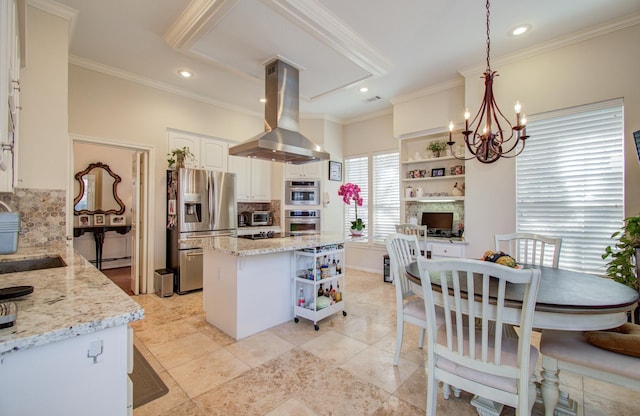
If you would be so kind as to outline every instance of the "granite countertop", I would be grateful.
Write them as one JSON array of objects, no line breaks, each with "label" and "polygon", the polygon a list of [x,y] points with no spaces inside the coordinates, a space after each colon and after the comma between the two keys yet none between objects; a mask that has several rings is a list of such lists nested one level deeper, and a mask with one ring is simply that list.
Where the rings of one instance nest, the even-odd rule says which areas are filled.
[{"label": "granite countertop", "polygon": [[282,252],[293,251],[313,247],[334,244],[341,244],[360,240],[363,238],[348,237],[338,234],[312,234],[299,236],[278,238],[273,238],[254,240],[225,236],[207,238],[201,239],[197,242],[182,239],[179,243],[192,244],[196,247],[201,247],[228,254],[238,256],[248,256]]},{"label": "granite countertop", "polygon": [[0,329],[0,355],[35,347],[72,337],[126,324],[144,318],[144,309],[71,247],[64,245],[53,245],[48,247],[20,248],[16,254],[0,255],[0,262],[45,257],[58,254],[68,266],[62,267],[13,273],[0,274],[0,288],[28,285],[34,286],[34,292],[22,297],[4,300],[0,302],[14,302],[18,308],[18,315],[15,324],[11,327]]}]

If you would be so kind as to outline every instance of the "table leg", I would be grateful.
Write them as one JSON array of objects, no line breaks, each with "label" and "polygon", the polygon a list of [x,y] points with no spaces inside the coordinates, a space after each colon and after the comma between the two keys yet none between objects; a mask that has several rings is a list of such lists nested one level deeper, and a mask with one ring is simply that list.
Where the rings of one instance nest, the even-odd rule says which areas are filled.
[{"label": "table leg", "polygon": [[93,234],[94,234],[96,254],[96,268],[101,271],[102,256],[102,252],[105,235],[105,233],[101,231],[94,231]]}]

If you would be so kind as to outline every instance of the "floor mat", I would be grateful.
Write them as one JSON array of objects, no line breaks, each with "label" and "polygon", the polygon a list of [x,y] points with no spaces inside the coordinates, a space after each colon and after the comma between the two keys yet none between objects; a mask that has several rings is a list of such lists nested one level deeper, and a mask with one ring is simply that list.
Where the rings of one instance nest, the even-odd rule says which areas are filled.
[{"label": "floor mat", "polygon": [[133,372],[130,376],[133,384],[133,409],[141,406],[166,394],[169,390],[157,374],[134,345],[134,367]]}]

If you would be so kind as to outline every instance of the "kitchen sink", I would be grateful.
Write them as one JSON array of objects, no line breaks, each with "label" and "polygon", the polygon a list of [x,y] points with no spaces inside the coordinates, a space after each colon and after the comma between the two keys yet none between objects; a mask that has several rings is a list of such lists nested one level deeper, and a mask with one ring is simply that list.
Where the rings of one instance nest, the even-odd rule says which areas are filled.
[{"label": "kitchen sink", "polygon": [[68,266],[60,256],[54,255],[56,256],[49,256],[40,258],[26,259],[11,261],[0,261],[0,274],[28,271],[63,267]]}]

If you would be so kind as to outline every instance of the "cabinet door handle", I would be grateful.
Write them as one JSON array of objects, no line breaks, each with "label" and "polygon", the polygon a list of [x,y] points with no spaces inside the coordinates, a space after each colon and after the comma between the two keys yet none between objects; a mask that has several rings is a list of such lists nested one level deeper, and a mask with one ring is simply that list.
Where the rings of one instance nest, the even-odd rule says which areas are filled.
[{"label": "cabinet door handle", "polygon": [[199,257],[203,256],[203,253],[189,253],[188,252],[187,257],[194,257],[198,256]]}]

